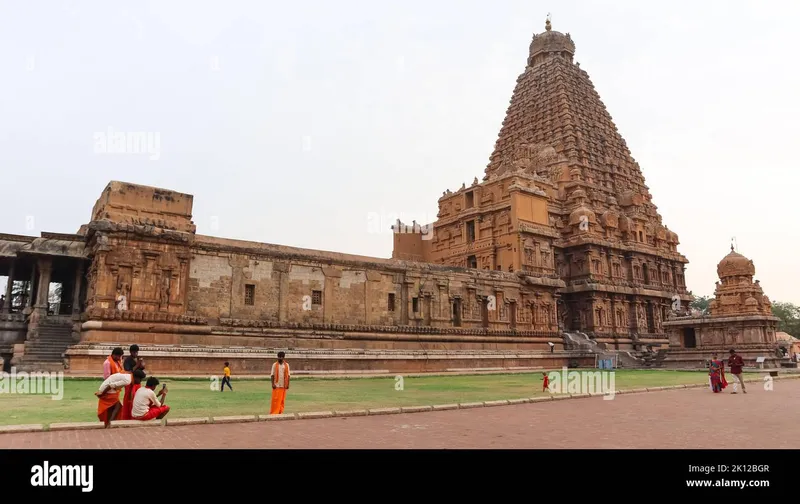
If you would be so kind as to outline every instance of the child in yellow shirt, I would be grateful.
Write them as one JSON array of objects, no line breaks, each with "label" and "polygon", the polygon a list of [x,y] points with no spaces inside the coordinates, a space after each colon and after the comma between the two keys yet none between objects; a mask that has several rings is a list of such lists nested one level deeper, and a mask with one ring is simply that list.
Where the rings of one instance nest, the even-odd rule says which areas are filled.
[{"label": "child in yellow shirt", "polygon": [[233,391],[230,380],[231,375],[231,371],[229,366],[229,362],[225,362],[223,372],[224,375],[222,380],[221,387],[220,391],[222,392],[226,383],[231,391]]}]

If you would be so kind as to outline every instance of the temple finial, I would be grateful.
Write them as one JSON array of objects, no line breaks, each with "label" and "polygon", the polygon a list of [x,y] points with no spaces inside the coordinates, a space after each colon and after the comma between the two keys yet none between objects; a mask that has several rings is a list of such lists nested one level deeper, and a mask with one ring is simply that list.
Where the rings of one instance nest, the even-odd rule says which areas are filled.
[{"label": "temple finial", "polygon": [[547,32],[551,30],[551,15],[549,12],[547,15],[545,28]]}]

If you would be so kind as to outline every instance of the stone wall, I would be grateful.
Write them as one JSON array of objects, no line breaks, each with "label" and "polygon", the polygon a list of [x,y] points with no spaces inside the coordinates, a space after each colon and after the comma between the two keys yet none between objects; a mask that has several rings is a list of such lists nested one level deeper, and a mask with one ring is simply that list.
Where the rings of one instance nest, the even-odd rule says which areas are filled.
[{"label": "stone wall", "polygon": [[669,336],[671,348],[684,348],[683,335],[685,329],[694,329],[696,349],[722,349],[727,352],[731,348],[771,348],[777,345],[776,332],[778,319],[774,317],[758,316],[709,316],[701,317],[685,317],[672,319],[665,323]]},{"label": "stone wall", "polygon": [[[418,263],[388,264],[371,263],[347,264],[337,261],[324,262],[312,259],[279,257],[269,252],[245,254],[235,248],[224,250],[207,250],[201,245],[193,248],[188,281],[187,315],[219,320],[224,318],[297,324],[383,325],[388,326],[404,325],[445,328],[456,326],[452,303],[459,298],[462,307],[461,328],[512,329],[511,302],[517,305],[515,327],[520,330],[557,331],[556,305],[553,293],[524,285],[517,276],[498,272],[474,273],[441,267],[439,271]],[[492,298],[485,316],[479,297]]]}]

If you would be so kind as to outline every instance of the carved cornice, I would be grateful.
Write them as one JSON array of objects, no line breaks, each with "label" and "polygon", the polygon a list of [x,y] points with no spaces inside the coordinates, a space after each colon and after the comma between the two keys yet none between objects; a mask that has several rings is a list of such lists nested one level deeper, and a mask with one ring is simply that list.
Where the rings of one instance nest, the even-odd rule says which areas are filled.
[{"label": "carved cornice", "polygon": [[549,226],[521,221],[518,221],[518,228],[520,232],[522,232],[559,239],[561,236],[560,232]]},{"label": "carved cornice", "polygon": [[440,328],[424,326],[394,326],[372,325],[338,324],[294,323],[286,323],[273,321],[222,318],[219,325],[223,327],[244,328],[289,329],[322,331],[383,333],[406,334],[430,334],[476,336],[506,336],[529,337],[561,339],[560,333],[551,331],[498,330],[479,328]]},{"label": "carved cornice", "polygon": [[208,325],[207,319],[203,317],[182,315],[164,312],[152,311],[145,312],[128,310],[122,311],[114,309],[90,308],[85,314],[86,320],[109,320],[139,322],[153,322],[175,324],[198,325]]},{"label": "carved cornice", "polygon": [[165,229],[151,226],[117,223],[105,220],[90,222],[87,226],[88,229],[87,238],[91,239],[99,233],[113,234],[118,233],[129,233],[145,239],[155,239],[190,244],[194,242],[194,235],[190,233]]}]

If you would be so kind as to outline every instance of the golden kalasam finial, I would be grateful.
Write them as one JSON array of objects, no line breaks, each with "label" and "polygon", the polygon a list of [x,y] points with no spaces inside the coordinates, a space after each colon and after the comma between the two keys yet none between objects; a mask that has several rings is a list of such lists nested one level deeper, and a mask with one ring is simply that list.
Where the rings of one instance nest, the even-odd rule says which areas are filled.
[{"label": "golden kalasam finial", "polygon": [[547,15],[545,29],[548,31],[552,30],[551,29],[551,15],[549,12]]}]

